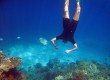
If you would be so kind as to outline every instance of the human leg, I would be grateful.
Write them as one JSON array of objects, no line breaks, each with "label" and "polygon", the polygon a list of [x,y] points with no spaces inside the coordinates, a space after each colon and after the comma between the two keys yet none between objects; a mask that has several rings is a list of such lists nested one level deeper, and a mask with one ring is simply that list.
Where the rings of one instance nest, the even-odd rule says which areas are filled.
[{"label": "human leg", "polygon": [[64,18],[69,18],[69,9],[68,11],[69,4],[69,0],[65,0],[64,7]]},{"label": "human leg", "polygon": [[80,16],[80,12],[81,10],[79,0],[76,0],[77,4],[77,6],[75,14],[73,18],[75,21],[78,21]]}]

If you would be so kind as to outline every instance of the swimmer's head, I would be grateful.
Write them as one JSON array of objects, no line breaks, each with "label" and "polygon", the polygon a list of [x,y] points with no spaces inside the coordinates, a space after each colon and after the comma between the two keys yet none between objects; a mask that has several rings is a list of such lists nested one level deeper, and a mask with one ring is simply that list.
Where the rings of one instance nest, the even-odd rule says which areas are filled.
[{"label": "swimmer's head", "polygon": [[69,42],[65,39],[63,39],[63,42],[65,43]]}]

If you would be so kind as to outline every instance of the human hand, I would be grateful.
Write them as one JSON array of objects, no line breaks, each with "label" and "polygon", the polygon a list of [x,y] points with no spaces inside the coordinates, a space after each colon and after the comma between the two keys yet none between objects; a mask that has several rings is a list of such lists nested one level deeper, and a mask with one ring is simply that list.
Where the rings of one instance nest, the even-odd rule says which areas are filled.
[{"label": "human hand", "polygon": [[70,53],[72,51],[70,50],[65,50],[66,53]]}]

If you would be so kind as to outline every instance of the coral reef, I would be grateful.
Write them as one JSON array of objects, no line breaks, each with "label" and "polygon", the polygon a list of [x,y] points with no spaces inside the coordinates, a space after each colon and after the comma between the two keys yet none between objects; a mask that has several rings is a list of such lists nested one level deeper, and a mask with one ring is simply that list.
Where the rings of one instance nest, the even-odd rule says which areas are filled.
[{"label": "coral reef", "polygon": [[19,57],[15,58],[11,57],[10,58],[6,58],[6,56],[0,49],[0,80],[23,80],[24,78],[24,74],[23,76],[22,71],[17,69],[17,65],[18,67],[21,63],[21,61]]},{"label": "coral reef", "polygon": [[99,71],[96,65],[91,61],[77,61],[76,65],[77,63],[77,66],[74,71],[76,72],[74,72],[77,77],[80,73],[81,76],[84,76],[83,80],[84,79],[85,80],[85,76],[87,80],[89,80],[90,77],[94,77],[93,76],[98,74],[99,72]]},{"label": "coral reef", "polygon": [[72,63],[67,63],[61,62],[56,58],[54,59],[50,59],[46,66],[42,66],[42,64],[38,63],[34,66],[33,67],[29,67],[28,71],[25,71],[27,77],[26,80],[110,80],[110,66],[104,66],[104,64],[100,64],[94,61],[77,61],[76,63],[70,62]]}]

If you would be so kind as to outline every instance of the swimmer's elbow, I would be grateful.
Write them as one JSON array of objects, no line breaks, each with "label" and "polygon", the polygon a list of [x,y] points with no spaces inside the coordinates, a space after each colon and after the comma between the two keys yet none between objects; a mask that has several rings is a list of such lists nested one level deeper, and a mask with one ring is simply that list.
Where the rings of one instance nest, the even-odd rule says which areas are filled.
[{"label": "swimmer's elbow", "polygon": [[55,38],[53,38],[52,37],[51,42],[53,42],[57,39]]},{"label": "swimmer's elbow", "polygon": [[51,38],[51,42],[54,42],[53,38],[52,40]]}]

